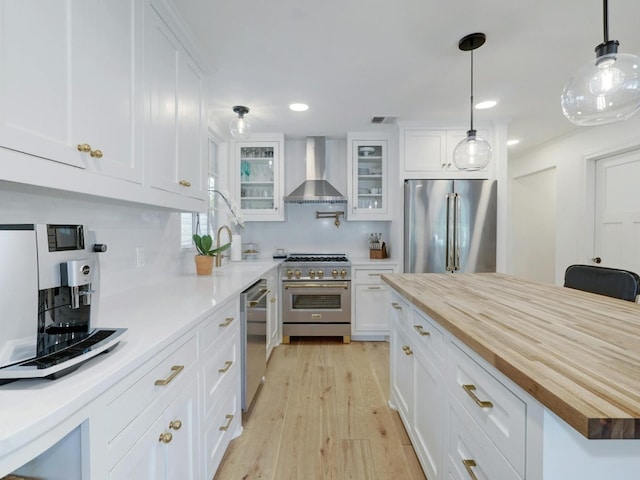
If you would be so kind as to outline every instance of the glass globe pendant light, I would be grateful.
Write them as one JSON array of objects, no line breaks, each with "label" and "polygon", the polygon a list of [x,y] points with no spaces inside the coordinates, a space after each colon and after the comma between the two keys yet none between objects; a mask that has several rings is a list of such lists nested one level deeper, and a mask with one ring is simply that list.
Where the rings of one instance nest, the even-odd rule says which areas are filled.
[{"label": "glass globe pendant light", "polygon": [[470,128],[467,132],[467,137],[460,142],[455,148],[453,155],[453,160],[456,167],[461,170],[472,171],[483,169],[487,166],[491,158],[491,146],[487,141],[477,136],[477,133],[473,126],[473,51],[483,45],[486,40],[486,36],[482,33],[473,33],[462,38],[459,42],[459,49],[463,51],[471,51],[471,84],[470,107]]},{"label": "glass globe pendant light", "polygon": [[564,115],[574,124],[580,126],[595,126],[625,120],[634,114],[640,107],[640,57],[630,54],[618,53],[619,41],[608,39],[608,0],[603,0],[604,41],[595,48],[596,58],[581,67],[565,86],[561,96],[561,104]]},{"label": "glass globe pendant light", "polygon": [[242,139],[248,137],[250,133],[251,129],[251,122],[243,116],[249,113],[249,108],[242,106],[234,106],[232,111],[239,115],[231,120],[229,126],[230,132],[233,137]]}]

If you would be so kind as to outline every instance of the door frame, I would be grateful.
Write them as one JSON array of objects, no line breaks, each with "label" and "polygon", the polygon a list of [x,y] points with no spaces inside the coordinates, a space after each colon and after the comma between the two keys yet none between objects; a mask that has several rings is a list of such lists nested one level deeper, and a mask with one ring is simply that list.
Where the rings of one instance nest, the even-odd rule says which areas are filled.
[{"label": "door frame", "polygon": [[596,207],[595,203],[596,197],[596,162],[620,155],[638,151],[640,153],[640,143],[636,140],[614,145],[609,145],[600,149],[583,154],[583,158],[585,167],[585,194],[584,203],[585,223],[583,226],[583,231],[586,241],[582,243],[583,249],[581,256],[585,264],[591,264],[595,253],[595,227]]}]

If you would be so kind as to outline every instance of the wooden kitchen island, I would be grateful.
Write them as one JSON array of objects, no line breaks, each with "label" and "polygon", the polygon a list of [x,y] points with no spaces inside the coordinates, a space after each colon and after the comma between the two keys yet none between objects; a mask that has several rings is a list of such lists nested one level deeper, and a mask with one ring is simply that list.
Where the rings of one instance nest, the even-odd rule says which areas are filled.
[{"label": "wooden kitchen island", "polygon": [[[429,479],[474,477],[501,480],[509,478],[555,479],[640,478],[640,305],[567,288],[530,282],[503,274],[389,274],[382,277],[395,290],[392,305],[391,404],[399,410]],[[406,380],[404,371],[413,376],[413,381]]]}]

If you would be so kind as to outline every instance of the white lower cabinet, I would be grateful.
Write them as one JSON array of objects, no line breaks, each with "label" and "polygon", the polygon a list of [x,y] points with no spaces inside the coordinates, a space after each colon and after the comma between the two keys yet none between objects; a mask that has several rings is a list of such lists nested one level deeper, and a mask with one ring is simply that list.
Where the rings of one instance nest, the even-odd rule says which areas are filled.
[{"label": "white lower cabinet", "polygon": [[527,403],[481,364],[478,358],[438,324],[392,290],[390,311],[391,327],[391,403],[399,412],[425,474],[429,480],[514,480],[528,478],[526,469],[527,433]]},{"label": "white lower cabinet", "polygon": [[197,384],[195,378],[166,409],[109,473],[109,480],[125,479],[138,480],[171,480],[176,479],[197,480],[198,454],[198,426],[196,422]]},{"label": "white lower cabinet", "polygon": [[381,275],[388,273],[394,273],[397,268],[395,264],[384,267],[369,264],[353,266],[353,294],[352,303],[353,307],[352,324],[352,338],[356,339],[384,338],[390,334],[390,327],[386,312],[390,297],[390,288],[381,279]]},{"label": "white lower cabinet", "polygon": [[269,358],[275,346],[276,346],[280,343],[279,334],[279,311],[278,298],[280,297],[279,288],[278,268],[274,268],[267,277],[267,287],[268,291],[266,301],[267,299],[267,359]]}]

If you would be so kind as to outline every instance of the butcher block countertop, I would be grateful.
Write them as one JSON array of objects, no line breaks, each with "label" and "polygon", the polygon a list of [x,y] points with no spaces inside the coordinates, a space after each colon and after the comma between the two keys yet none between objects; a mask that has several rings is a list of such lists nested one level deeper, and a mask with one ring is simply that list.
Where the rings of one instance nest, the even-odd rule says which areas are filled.
[{"label": "butcher block countertop", "polygon": [[471,274],[386,274],[381,278],[417,307],[443,326],[488,362],[588,439],[640,439],[640,305],[634,303],[557,286],[531,282],[499,273]]}]

